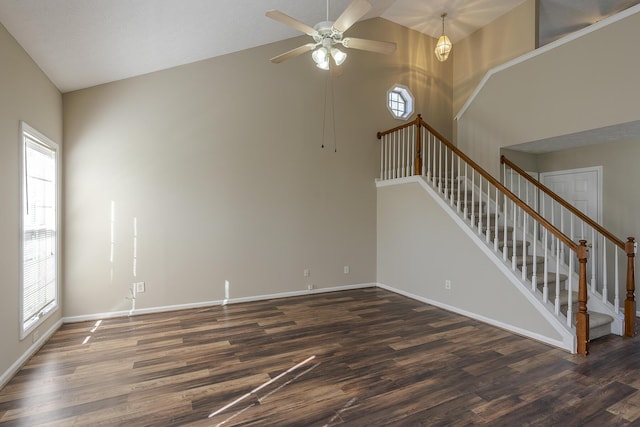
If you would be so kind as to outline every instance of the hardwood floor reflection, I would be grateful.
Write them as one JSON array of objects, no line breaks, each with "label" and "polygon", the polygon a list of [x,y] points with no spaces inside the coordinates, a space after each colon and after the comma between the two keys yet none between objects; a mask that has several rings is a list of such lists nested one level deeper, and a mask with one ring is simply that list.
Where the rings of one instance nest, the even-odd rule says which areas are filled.
[{"label": "hardwood floor reflection", "polygon": [[589,357],[576,356],[381,289],[372,288],[307,296],[64,325],[0,392],[0,425],[128,425],[257,426],[298,425],[302,426],[453,425],[640,425],[640,339],[610,336],[592,342]]}]

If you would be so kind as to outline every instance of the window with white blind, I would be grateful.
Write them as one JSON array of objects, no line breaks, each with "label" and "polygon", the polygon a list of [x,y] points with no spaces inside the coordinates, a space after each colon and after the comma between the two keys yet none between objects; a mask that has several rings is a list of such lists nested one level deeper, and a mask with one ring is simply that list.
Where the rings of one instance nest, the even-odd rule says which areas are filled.
[{"label": "window with white blind", "polygon": [[58,244],[59,168],[59,152],[58,145],[25,123],[21,121],[21,147],[22,161],[21,180],[22,184],[21,249],[20,320],[21,330],[22,339],[58,307]]}]

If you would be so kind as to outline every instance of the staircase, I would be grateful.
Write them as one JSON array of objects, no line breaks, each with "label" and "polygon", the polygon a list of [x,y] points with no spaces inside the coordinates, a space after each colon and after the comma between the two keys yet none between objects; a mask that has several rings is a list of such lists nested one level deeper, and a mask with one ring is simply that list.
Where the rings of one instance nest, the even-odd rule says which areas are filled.
[{"label": "staircase", "polygon": [[[616,282],[614,300],[609,302],[607,283],[600,287],[595,283],[596,274],[591,274],[591,287],[587,286],[587,265],[589,261],[589,249],[583,237],[576,242],[574,237],[566,234],[466,156],[422,120],[420,114],[414,121],[378,134],[381,144],[380,182],[419,175],[450,210],[450,214],[458,216],[489,250],[485,251],[500,260],[508,269],[511,276],[530,292],[537,304],[557,319],[575,338],[575,351],[581,354],[588,354],[588,341],[605,335],[629,333],[627,325],[632,324],[635,311],[627,301],[634,301],[633,256],[632,244],[624,246],[627,258],[627,290],[625,304],[627,316],[623,316],[620,309],[618,287]],[[618,276],[618,256],[616,251],[615,265],[616,277]],[[597,271],[592,265],[591,272]],[[602,265],[606,268],[607,260]]]},{"label": "staircase", "polygon": [[[445,178],[448,184],[446,194],[444,188],[439,188],[444,199],[460,200],[462,207],[474,205],[474,211],[467,209],[467,218],[474,227],[491,242],[497,237],[498,243],[498,256],[502,255],[504,259],[515,259],[516,270],[521,274],[525,271],[526,281],[535,285],[535,289],[541,296],[543,301],[557,301],[560,313],[566,318],[569,306],[578,307],[578,291],[572,291],[570,297],[566,291],[567,274],[550,271],[544,269],[545,260],[543,256],[531,256],[531,241],[524,241],[517,236],[522,230],[516,231],[513,225],[504,225],[499,214],[487,211],[487,202],[475,203],[473,191],[466,190],[458,199],[457,186],[458,179],[453,172],[454,177]],[[604,313],[591,311],[589,321],[589,336],[591,340],[610,334],[615,327],[614,323],[617,316],[608,310]],[[575,313],[572,317],[572,326],[575,327],[576,319]],[[487,195],[483,193],[483,199],[488,200]],[[536,271],[535,283],[533,276]],[[545,282],[548,286],[545,292]],[[481,223],[484,218],[485,222]]]}]

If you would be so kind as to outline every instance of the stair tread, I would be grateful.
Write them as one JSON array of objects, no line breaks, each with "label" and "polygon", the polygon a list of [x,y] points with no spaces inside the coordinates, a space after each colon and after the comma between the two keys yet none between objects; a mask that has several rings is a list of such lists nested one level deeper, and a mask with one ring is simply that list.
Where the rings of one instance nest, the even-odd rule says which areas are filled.
[{"label": "stair tread", "polygon": [[[508,239],[506,243],[506,246],[504,241],[500,241],[499,243],[499,247],[501,248],[505,246],[509,248],[512,248],[513,246],[513,241],[512,239]],[[516,240],[516,247],[519,246],[521,247],[523,242],[522,240]],[[525,245],[530,246],[531,242],[527,241]]]},{"label": "stair tread", "polygon": [[[566,307],[564,307],[568,305],[568,296],[566,290],[561,290],[559,300],[560,306],[564,308],[562,310],[566,312]],[[554,304],[555,300],[555,290],[550,288],[548,296],[548,301]],[[576,306],[578,302],[578,293],[574,291],[571,293],[572,299],[572,306]],[[539,288],[541,292],[543,291]]]},{"label": "stair tread", "polygon": [[[613,317],[603,313],[595,312],[589,312],[589,325],[590,329],[598,328],[598,327],[610,324],[614,321]],[[574,313],[574,325],[577,313]]]},{"label": "stair tread", "polygon": [[[546,277],[549,288],[549,293],[553,292],[555,296],[555,292],[556,272],[548,272]],[[544,274],[536,274],[536,284],[539,286],[543,286],[545,277]],[[559,281],[562,282],[567,280],[568,276],[564,274],[560,273],[559,276]],[[531,279],[534,273],[530,272],[529,277]]]},{"label": "stair tread", "polygon": [[[525,263],[528,265],[533,265],[534,263],[534,257],[531,255],[526,255],[525,258]],[[516,262],[518,266],[521,266],[523,261],[523,256],[521,255],[517,255],[516,258]],[[544,263],[544,257],[542,256],[536,256],[535,262],[536,264],[540,264]],[[531,277],[533,272],[529,269],[529,276]],[[539,275],[542,272],[539,270],[536,271]]]}]

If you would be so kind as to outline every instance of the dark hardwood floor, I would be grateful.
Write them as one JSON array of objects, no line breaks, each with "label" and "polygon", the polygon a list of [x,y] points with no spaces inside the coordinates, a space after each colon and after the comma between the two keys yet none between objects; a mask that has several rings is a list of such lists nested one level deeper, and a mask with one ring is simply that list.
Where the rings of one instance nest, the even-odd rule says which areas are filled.
[{"label": "dark hardwood floor", "polygon": [[456,426],[479,424],[495,426],[541,425],[574,426],[609,426],[640,425],[640,339],[612,336],[593,341],[587,358],[573,355],[381,289],[365,289],[107,320],[64,325],[0,392],[0,426],[85,425],[164,426],[168,425],[319,426],[439,425]]}]

